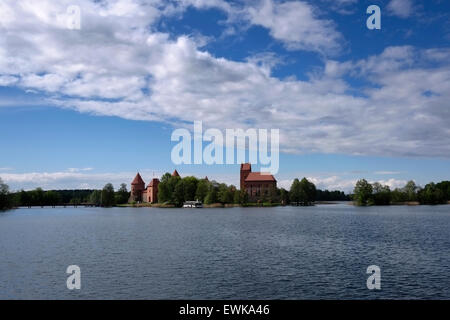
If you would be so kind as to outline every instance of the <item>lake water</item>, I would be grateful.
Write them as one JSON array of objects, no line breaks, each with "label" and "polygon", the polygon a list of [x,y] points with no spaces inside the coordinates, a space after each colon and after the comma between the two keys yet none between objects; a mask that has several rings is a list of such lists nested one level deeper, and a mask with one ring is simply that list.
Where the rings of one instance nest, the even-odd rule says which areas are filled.
[{"label": "lake water", "polygon": [[[334,299],[421,298],[450,299],[450,206],[402,206],[359,208],[344,204],[309,207],[244,208],[214,209],[100,208],[44,208],[20,209],[0,213],[0,299],[266,299]],[[66,286],[66,267],[77,264],[81,269],[81,290],[68,290]],[[368,265],[378,265],[381,269],[381,291],[369,291],[366,286]]]}]

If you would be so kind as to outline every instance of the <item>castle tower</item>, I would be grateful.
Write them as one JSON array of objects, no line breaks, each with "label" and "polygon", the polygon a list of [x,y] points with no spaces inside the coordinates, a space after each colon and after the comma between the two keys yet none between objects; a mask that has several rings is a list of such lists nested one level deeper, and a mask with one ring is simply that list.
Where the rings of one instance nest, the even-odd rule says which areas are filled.
[{"label": "castle tower", "polygon": [[131,184],[131,195],[130,200],[133,201],[142,201],[142,193],[145,189],[145,183],[139,173],[138,172],[136,176],[134,179]]},{"label": "castle tower", "polygon": [[153,178],[149,184],[147,188],[148,198],[148,202],[153,203],[159,202],[158,201],[158,197],[157,199],[158,191],[158,186],[160,182],[159,179],[155,178]]},{"label": "castle tower", "polygon": [[251,172],[251,164],[249,163],[243,163],[245,164],[241,164],[240,171],[240,190],[244,190],[245,188],[245,180]]},{"label": "castle tower", "polygon": [[180,177],[180,176],[176,169],[175,169],[173,173],[172,172],[172,176],[176,177]]}]

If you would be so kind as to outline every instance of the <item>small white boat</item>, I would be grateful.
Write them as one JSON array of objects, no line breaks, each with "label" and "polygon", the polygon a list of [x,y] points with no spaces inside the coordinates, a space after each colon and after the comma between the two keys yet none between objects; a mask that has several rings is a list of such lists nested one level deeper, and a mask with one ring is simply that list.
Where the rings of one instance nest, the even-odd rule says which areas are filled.
[{"label": "small white boat", "polygon": [[183,207],[184,208],[203,208],[202,202],[201,202],[197,200],[198,201],[188,201],[184,202]]}]

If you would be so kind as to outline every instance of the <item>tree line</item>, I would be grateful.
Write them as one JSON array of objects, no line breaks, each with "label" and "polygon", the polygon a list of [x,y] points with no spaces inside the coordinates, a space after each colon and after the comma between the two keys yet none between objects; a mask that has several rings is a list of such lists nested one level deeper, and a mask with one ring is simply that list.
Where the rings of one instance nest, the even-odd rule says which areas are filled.
[{"label": "tree line", "polygon": [[[317,190],[314,184],[310,182],[304,177],[301,181],[295,178],[289,191],[283,188],[277,188],[269,189],[257,199],[249,199],[247,192],[239,190],[234,186],[198,178],[192,176],[181,178],[167,173],[162,176],[159,186],[158,199],[159,203],[171,204],[175,206],[182,206],[185,201],[198,200],[206,204],[214,204],[219,203],[223,205],[228,204],[249,205],[256,202],[264,204],[301,205],[310,205],[317,201],[341,201],[350,200],[349,196],[340,191]],[[7,185],[1,182],[0,187],[0,209],[2,210],[14,207],[77,205],[87,204],[97,206],[110,207],[120,204],[129,203],[130,194],[125,183],[121,184],[120,188],[116,191],[111,183],[106,184],[102,190],[52,190],[44,191],[41,187],[28,191],[21,190],[11,194]]]},{"label": "tree line", "polygon": [[248,193],[242,190],[238,190],[234,185],[228,185],[214,181],[209,181],[205,179],[198,179],[192,176],[182,178],[178,176],[173,176],[169,173],[165,173],[162,177],[158,189],[158,202],[180,206],[186,201],[198,200],[206,204],[215,204],[213,203],[248,205],[256,202],[264,204],[279,204],[286,205],[290,204],[297,205],[310,205],[317,201],[343,201],[350,200],[350,197],[341,191],[317,190],[314,184],[305,178],[301,180],[297,179],[294,180],[289,191],[283,188],[273,188],[267,190],[256,199],[250,199]]},{"label": "tree line", "polygon": [[[389,186],[383,185],[377,182],[371,184],[363,178],[357,182],[352,195],[348,195],[341,191],[332,191],[316,189],[316,186],[305,178],[301,179],[294,179],[289,190],[282,188],[274,188],[268,190],[256,199],[250,199],[246,192],[238,189],[234,186],[198,178],[192,176],[183,178],[166,173],[162,177],[159,185],[158,200],[161,203],[171,204],[175,206],[182,206],[185,201],[198,200],[206,204],[212,204],[219,203],[223,205],[228,204],[249,205],[253,203],[307,206],[317,201],[345,201],[352,200],[358,205],[362,206],[398,204],[408,202],[417,202],[421,204],[444,204],[450,201],[450,181],[444,181],[437,183],[429,183],[422,188],[416,185],[414,181],[409,181],[404,187],[391,190]],[[85,204],[107,207],[128,203],[131,194],[124,183],[115,191],[113,185],[108,182],[102,190],[54,190],[44,191],[41,187],[27,192],[23,190],[11,193],[8,186],[0,179],[0,210],[23,206],[27,207],[36,206],[78,205]]]},{"label": "tree line", "polygon": [[186,201],[192,201],[197,200],[207,204],[213,204],[217,203],[226,204],[245,204],[248,202],[248,198],[247,194],[236,189],[236,187],[232,185],[229,186],[223,183],[219,183],[215,181],[210,181],[206,179],[201,179],[191,176],[182,178],[178,176],[173,176],[169,173],[164,173],[158,186],[158,203],[171,204],[180,207]]},{"label": "tree line", "polygon": [[13,207],[51,206],[70,205],[80,205],[84,204],[98,206],[111,207],[117,204],[127,204],[130,194],[127,190],[127,186],[123,182],[117,192],[114,189],[113,185],[109,183],[101,190],[90,190],[86,189],[80,190],[51,190],[45,191],[41,188],[37,188],[33,190],[27,191],[22,190],[14,193],[9,192],[9,187],[0,180],[0,210],[4,210]]},{"label": "tree line", "polygon": [[365,179],[361,179],[356,183],[353,194],[353,199],[356,204],[362,206],[398,204],[408,202],[417,202],[423,205],[429,205],[446,204],[450,199],[450,181],[443,181],[436,184],[432,182],[426,185],[422,188],[416,185],[414,181],[410,181],[402,188],[397,188],[391,191],[389,186],[376,182],[372,184]]}]

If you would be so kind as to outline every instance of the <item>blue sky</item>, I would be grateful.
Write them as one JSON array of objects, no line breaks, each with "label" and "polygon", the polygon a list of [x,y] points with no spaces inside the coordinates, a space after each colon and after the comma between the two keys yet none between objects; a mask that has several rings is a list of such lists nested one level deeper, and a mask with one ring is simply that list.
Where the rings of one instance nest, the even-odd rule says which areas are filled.
[{"label": "blue sky", "polygon": [[[381,182],[396,188],[412,179],[421,185],[450,178],[450,2],[444,1],[388,0],[384,1],[330,0],[308,1],[286,1],[264,0],[242,1],[202,0],[162,1],[121,0],[21,1],[6,0],[0,3],[0,125],[3,133],[0,139],[0,177],[14,189],[51,188],[98,188],[111,181],[116,187],[122,182],[129,183],[139,170],[146,180],[177,168],[181,175],[205,176],[237,185],[239,165],[173,165],[170,156],[174,143],[169,140],[174,129],[191,126],[194,120],[202,120],[204,126],[221,130],[239,128],[279,128],[281,137],[280,171],[276,176],[281,186],[288,187],[294,177],[309,177],[318,187],[350,191],[358,178]],[[381,7],[381,30],[368,30],[366,8],[373,3]],[[70,30],[66,24],[73,17],[66,13],[71,4],[80,8],[81,26],[80,30]]]}]

